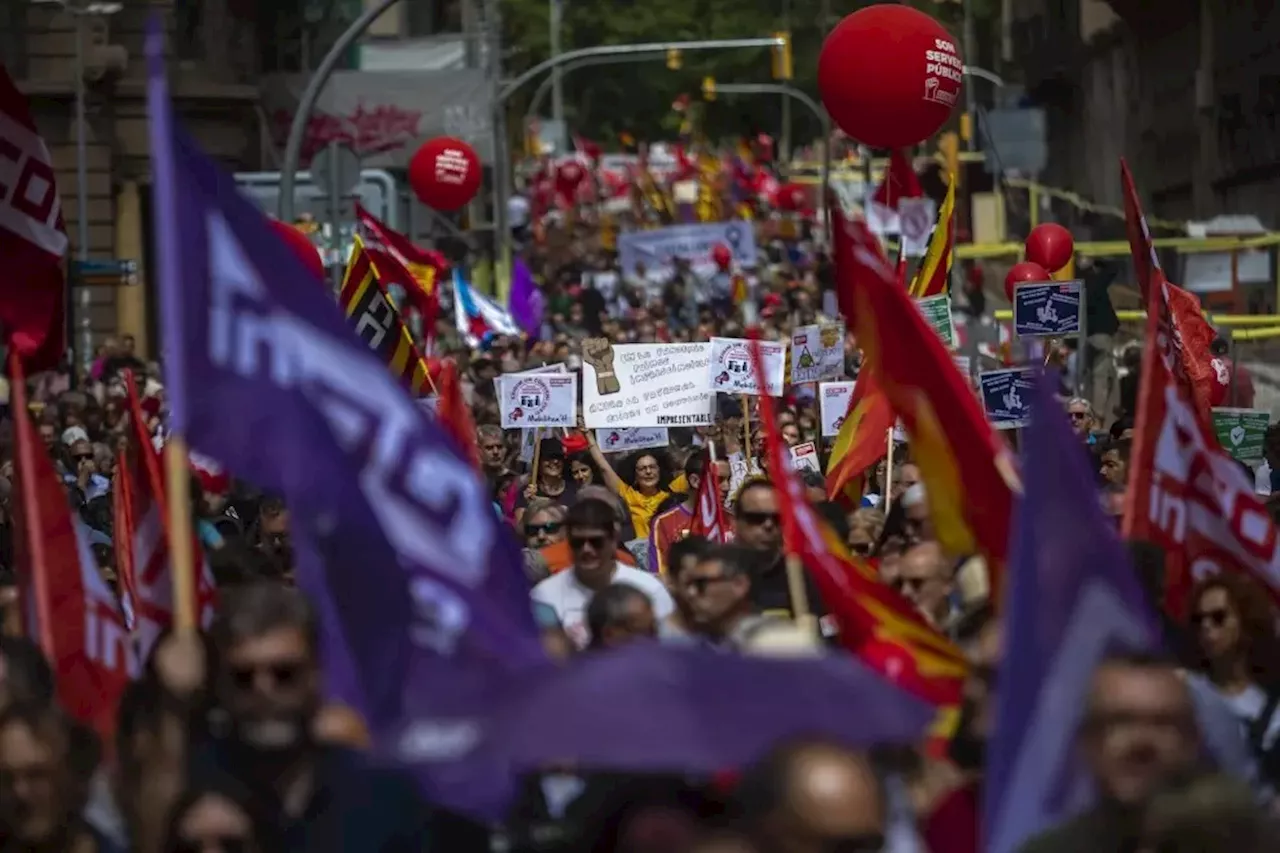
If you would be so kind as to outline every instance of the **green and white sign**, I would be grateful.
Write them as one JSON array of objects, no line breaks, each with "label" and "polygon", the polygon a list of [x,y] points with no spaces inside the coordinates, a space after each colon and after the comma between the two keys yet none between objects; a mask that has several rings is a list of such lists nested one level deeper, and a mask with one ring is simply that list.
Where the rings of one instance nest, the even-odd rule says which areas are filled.
[{"label": "green and white sign", "polygon": [[1215,431],[1221,445],[1225,449],[1237,460],[1248,462],[1262,460],[1265,434],[1269,424],[1270,414],[1268,410],[1236,408],[1214,408],[1212,412]]},{"label": "green and white sign", "polygon": [[941,294],[916,300],[916,305],[928,323],[932,326],[948,349],[954,349],[956,345],[956,335],[952,312],[951,297],[947,294]]}]

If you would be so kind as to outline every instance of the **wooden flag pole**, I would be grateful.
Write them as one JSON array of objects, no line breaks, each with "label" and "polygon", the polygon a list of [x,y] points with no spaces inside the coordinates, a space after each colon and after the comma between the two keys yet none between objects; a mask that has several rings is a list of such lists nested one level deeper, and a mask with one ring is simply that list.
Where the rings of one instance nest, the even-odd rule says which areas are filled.
[{"label": "wooden flag pole", "polygon": [[892,479],[894,456],[894,443],[893,438],[894,428],[890,427],[887,433],[887,443],[886,466],[884,482],[883,509],[886,517],[891,509],[892,496]]},{"label": "wooden flag pole", "polygon": [[198,630],[192,520],[191,515],[191,492],[187,445],[183,436],[171,435],[164,446],[170,555],[174,597],[174,627],[177,632],[192,633]]},{"label": "wooden flag pole", "polygon": [[749,401],[749,396],[745,394],[741,395],[741,402],[743,414],[743,434],[744,439],[743,454],[749,465],[749,470],[754,469],[758,471],[758,466],[756,462],[752,445],[751,436]]}]

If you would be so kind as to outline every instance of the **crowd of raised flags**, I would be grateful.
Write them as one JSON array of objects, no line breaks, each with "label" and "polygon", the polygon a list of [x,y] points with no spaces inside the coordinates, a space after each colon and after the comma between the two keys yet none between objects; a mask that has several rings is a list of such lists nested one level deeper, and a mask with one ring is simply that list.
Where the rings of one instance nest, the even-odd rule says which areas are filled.
[{"label": "crowd of raised flags", "polygon": [[[364,718],[380,755],[412,769],[428,802],[494,820],[510,807],[517,773],[565,758],[642,771],[710,772],[748,762],[781,737],[815,731],[862,747],[878,741],[920,743],[940,757],[955,732],[970,666],[963,651],[847,545],[806,497],[806,486],[788,458],[771,396],[758,397],[764,464],[776,492],[787,571],[812,580],[834,625],[840,662],[755,660],[674,647],[630,648],[557,666],[543,649],[519,547],[481,477],[475,428],[455,362],[430,356],[444,284],[451,281],[455,328],[468,347],[541,328],[543,299],[525,263],[515,261],[507,309],[471,287],[461,272],[360,209],[357,240],[336,302],[175,121],[169,100],[159,32],[148,34],[150,140],[155,180],[157,266],[152,276],[162,305],[166,447],[157,455],[132,378],[125,398],[132,426],[118,460],[113,492],[119,595],[101,579],[54,467],[27,416],[26,377],[52,366],[45,353],[61,348],[61,281],[53,282],[66,241],[56,200],[41,212],[6,205],[0,256],[22,296],[0,298],[0,319],[10,344],[15,472],[15,563],[25,595],[24,627],[55,667],[59,702],[109,738],[117,704],[162,632],[208,624],[218,594],[165,466],[186,472],[189,451],[282,496],[290,510],[298,582],[319,612],[329,691]],[[923,261],[910,283],[862,222],[847,221],[835,205],[829,225],[838,309],[862,354],[848,413],[825,468],[828,497],[856,506],[896,420],[906,429],[938,542],[951,554],[984,556],[1007,650],[998,678],[998,726],[989,746],[982,808],[984,849],[1006,853],[1072,813],[1084,777],[1073,747],[1093,666],[1116,649],[1155,650],[1160,642],[1155,611],[1139,583],[1047,374],[1037,386],[1032,421],[1013,448],[988,421],[973,387],[911,300],[947,292],[954,247],[954,181]],[[1168,281],[1156,260],[1127,167],[1120,167],[1135,273],[1149,312],[1123,536],[1159,544],[1167,554],[1166,612],[1184,617],[1193,580],[1209,571],[1247,574],[1280,600],[1276,527],[1239,466],[1217,443],[1210,414],[1218,379],[1209,346],[1214,336],[1194,296]],[[730,529],[710,456],[690,522],[693,534],[723,542]],[[0,74],[0,111],[19,124],[26,156],[49,160],[20,95]],[[895,157],[881,204],[921,194],[913,173]],[[704,743],[647,721],[691,720],[722,729]],[[389,294],[395,286],[422,320],[426,352],[420,348]]]}]

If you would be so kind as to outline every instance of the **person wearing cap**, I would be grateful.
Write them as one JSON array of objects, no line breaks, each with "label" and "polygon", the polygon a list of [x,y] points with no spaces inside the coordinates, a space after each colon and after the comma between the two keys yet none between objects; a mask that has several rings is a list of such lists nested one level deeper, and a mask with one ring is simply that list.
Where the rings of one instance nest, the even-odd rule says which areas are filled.
[{"label": "person wearing cap", "polygon": [[564,447],[559,438],[543,438],[539,445],[537,461],[537,470],[530,474],[527,483],[517,498],[516,505],[516,516],[521,516],[531,500],[538,498],[544,498],[566,507],[572,505],[577,495],[577,485],[570,479],[566,477],[566,461]]}]

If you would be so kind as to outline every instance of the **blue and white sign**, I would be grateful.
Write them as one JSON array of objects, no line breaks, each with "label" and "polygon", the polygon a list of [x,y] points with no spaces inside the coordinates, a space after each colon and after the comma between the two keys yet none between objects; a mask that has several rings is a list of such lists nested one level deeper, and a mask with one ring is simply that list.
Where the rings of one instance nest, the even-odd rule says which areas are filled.
[{"label": "blue and white sign", "polygon": [[1035,387],[1037,367],[1021,367],[984,372],[979,375],[979,388],[985,412],[992,425],[1001,430],[1026,428],[1030,421],[1032,393]]},{"label": "blue and white sign", "polygon": [[1083,283],[1079,280],[1019,284],[1014,291],[1013,317],[1015,334],[1021,337],[1065,336],[1079,334],[1081,323]]},{"label": "blue and white sign", "polygon": [[643,263],[649,277],[665,277],[673,271],[673,258],[688,259],[699,274],[710,274],[716,270],[711,254],[715,246],[722,244],[730,249],[735,263],[741,265],[753,265],[757,256],[753,225],[737,219],[725,222],[686,224],[651,230],[624,232],[618,238],[618,253],[622,271],[628,275],[635,275],[637,263]]}]

